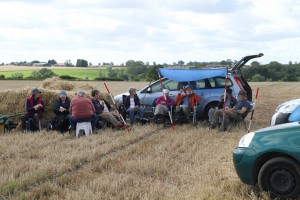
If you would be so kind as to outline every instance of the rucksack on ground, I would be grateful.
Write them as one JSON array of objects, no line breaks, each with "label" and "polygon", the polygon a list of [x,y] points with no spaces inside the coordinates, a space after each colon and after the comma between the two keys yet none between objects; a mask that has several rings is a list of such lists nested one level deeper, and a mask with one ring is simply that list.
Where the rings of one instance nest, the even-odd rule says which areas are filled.
[{"label": "rucksack on ground", "polygon": [[165,116],[161,114],[158,114],[154,116],[154,123],[159,124],[164,124],[165,122]]},{"label": "rucksack on ground", "polygon": [[60,115],[58,115],[54,117],[47,125],[47,131],[54,130],[58,131],[63,133],[64,132],[68,131],[70,125],[69,122],[68,116]]},{"label": "rucksack on ground", "polygon": [[182,124],[187,123],[187,120],[186,115],[182,112],[175,112],[172,119],[174,124]]}]

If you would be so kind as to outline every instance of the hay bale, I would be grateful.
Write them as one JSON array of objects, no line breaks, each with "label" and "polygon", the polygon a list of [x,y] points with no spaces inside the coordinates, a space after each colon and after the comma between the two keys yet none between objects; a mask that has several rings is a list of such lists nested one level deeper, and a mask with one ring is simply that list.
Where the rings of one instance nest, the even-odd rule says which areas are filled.
[{"label": "hay bale", "polygon": [[69,91],[74,89],[74,85],[70,82],[64,80],[57,77],[52,77],[54,78],[49,78],[44,80],[41,85],[41,88],[52,90],[65,90]]},{"label": "hay bale", "polygon": [[78,89],[85,90],[91,90],[95,88],[91,85],[87,83],[77,82],[71,82],[61,79],[57,77],[52,77],[54,78],[49,78],[44,80],[41,85],[41,88],[52,90],[65,90],[69,91],[74,90],[80,90]]},{"label": "hay bale", "polygon": [[[0,114],[9,115],[17,113],[24,113],[26,100],[31,94],[31,88],[26,88],[21,90],[15,91],[6,91],[0,92]],[[43,115],[42,124],[46,124],[47,121],[52,118],[53,114],[52,113],[52,106],[54,102],[58,97],[57,96],[58,93],[55,91],[45,90],[41,89],[42,93],[42,98],[44,102],[45,106],[45,111]],[[15,122],[19,120],[21,116],[20,116],[13,119]]]},{"label": "hay bale", "polygon": [[[24,113],[26,100],[31,94],[31,92],[32,88],[27,88],[16,91],[1,91],[0,94],[0,114],[6,115],[10,115],[18,113]],[[45,112],[43,113],[42,126],[45,127],[47,122],[49,122],[54,116],[53,110],[52,112],[54,102],[57,100],[59,91],[61,90],[50,90],[38,88],[43,92],[41,96],[43,100],[45,107]],[[67,94],[68,96],[71,100],[77,97],[76,96],[77,91],[68,91]],[[10,119],[16,123],[17,123],[21,120],[21,116],[17,116],[19,117],[14,117]],[[112,102],[109,95],[108,94],[104,94],[104,96],[105,100],[106,100],[112,104]],[[85,90],[86,94],[86,95],[89,99],[91,91],[89,91]]]}]

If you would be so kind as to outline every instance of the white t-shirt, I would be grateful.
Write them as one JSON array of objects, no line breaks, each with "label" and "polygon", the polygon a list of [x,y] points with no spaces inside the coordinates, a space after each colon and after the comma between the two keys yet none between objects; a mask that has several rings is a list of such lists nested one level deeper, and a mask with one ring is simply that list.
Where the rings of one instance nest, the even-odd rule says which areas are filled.
[{"label": "white t-shirt", "polygon": [[105,103],[104,104],[103,108],[104,106],[104,108],[102,112],[109,112],[109,110]]},{"label": "white t-shirt", "polygon": [[134,97],[130,97],[130,108],[134,108],[134,106],[135,108]]}]

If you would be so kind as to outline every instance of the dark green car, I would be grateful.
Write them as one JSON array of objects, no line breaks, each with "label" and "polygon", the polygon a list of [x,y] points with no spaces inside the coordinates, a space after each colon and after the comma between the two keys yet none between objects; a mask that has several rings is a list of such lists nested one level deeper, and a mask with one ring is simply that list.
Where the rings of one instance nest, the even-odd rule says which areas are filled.
[{"label": "dark green car", "polygon": [[292,198],[299,198],[300,194],[300,122],[294,122],[292,123],[283,124],[262,129],[249,133],[242,137],[233,153],[233,160],[235,169],[239,177],[244,184],[254,185],[258,184],[261,191],[268,191],[271,197]]}]

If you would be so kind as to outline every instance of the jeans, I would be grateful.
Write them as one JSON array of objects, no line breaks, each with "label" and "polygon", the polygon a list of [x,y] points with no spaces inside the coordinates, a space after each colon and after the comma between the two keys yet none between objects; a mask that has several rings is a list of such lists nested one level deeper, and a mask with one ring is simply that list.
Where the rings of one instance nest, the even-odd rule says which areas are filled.
[{"label": "jeans", "polygon": [[134,124],[134,118],[135,112],[139,112],[138,113],[139,118],[143,118],[144,116],[144,108],[140,107],[136,108],[130,108],[126,111],[129,112],[130,122],[132,124]]}]

